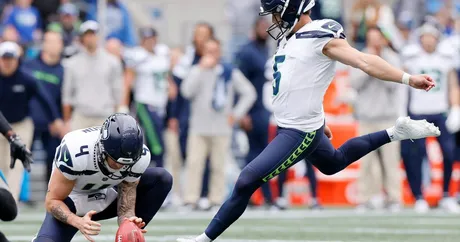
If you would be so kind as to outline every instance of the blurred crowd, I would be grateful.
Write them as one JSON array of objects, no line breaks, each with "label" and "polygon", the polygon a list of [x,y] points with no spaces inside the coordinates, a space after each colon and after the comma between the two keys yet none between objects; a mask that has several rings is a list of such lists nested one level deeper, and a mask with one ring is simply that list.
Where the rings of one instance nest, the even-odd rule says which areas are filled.
[{"label": "blurred crowd", "polygon": [[[137,117],[144,131],[145,141],[152,153],[152,166],[165,166],[170,170],[176,180],[168,203],[186,210],[208,210],[219,206],[225,199],[239,169],[257,156],[269,142],[269,130],[272,125],[270,107],[272,71],[270,63],[274,42],[265,31],[271,24],[270,19],[258,17],[259,0],[243,1],[229,0],[227,13],[231,27],[231,38],[223,44],[216,34],[212,23],[202,22],[196,23],[190,45],[174,48],[158,42],[161,33],[147,23],[143,26],[134,26],[129,12],[121,0],[107,0],[106,20],[99,21],[97,0],[13,0],[0,0],[1,17],[0,72],[0,109],[30,148],[34,140],[40,140],[46,153],[47,177],[50,176],[55,148],[66,133],[73,130],[100,125],[113,112],[130,113]],[[439,139],[444,159],[444,194],[439,205],[450,212],[460,212],[457,202],[449,189],[453,164],[458,158],[455,151],[459,150],[460,100],[457,71],[460,67],[460,0],[395,0],[391,1],[367,0],[318,0],[313,12],[313,19],[327,18],[336,20],[344,26],[349,42],[359,49],[379,56],[391,63],[412,72],[424,72],[436,79],[440,91],[433,97],[423,93],[415,93],[397,85],[380,82],[359,71],[348,69],[347,85],[339,90],[337,100],[353,107],[353,116],[359,123],[359,135],[387,128],[402,114],[433,121],[445,131]],[[402,208],[402,177],[399,170],[402,157],[413,196],[416,200],[415,209],[420,212],[428,212],[429,206],[423,197],[422,180],[422,164],[427,161],[424,141],[413,143],[409,141],[386,146],[362,159],[358,179],[359,211],[377,208],[373,199],[384,191],[386,207],[394,212]],[[276,195],[267,184],[262,187],[266,207],[275,210],[284,209],[289,206],[284,189],[287,174],[280,174]],[[322,209],[318,195],[315,169],[305,160],[311,196],[310,206],[314,209]],[[21,191],[23,169],[18,166],[5,174],[17,200]],[[24,76],[30,76],[35,85],[24,84]],[[6,141],[1,144],[2,156],[7,157]],[[2,159],[0,168],[6,170],[8,159]],[[101,29],[106,30],[105,39],[101,39]]]}]

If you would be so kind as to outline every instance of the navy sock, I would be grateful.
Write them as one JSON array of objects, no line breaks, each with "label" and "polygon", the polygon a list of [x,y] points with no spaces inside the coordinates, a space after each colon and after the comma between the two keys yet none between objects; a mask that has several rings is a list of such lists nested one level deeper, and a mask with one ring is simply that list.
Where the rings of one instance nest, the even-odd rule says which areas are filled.
[{"label": "navy sock", "polygon": [[347,162],[347,166],[353,162],[358,160],[369,153],[390,142],[391,141],[386,130],[364,135],[359,137],[353,138],[348,141],[339,148],[345,155]]}]

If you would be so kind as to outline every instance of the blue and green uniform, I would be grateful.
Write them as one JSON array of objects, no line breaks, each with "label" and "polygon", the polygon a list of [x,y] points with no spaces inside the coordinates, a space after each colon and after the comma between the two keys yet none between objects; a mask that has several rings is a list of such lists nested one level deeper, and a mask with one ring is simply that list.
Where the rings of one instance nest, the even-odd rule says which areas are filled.
[{"label": "blue and green uniform", "polygon": [[[37,59],[30,60],[24,63],[24,68],[28,71],[30,75],[34,76],[37,81],[37,83],[48,95],[51,98],[53,107],[58,111],[59,117],[62,117],[61,108],[61,93],[64,69],[60,62],[54,65],[49,65],[44,62],[39,55]],[[48,180],[51,174],[54,153],[56,148],[60,143],[60,138],[52,136],[48,128],[48,124],[53,121],[50,117],[43,115],[45,107],[35,98],[31,100],[30,114],[34,122],[34,140],[40,140],[43,144],[45,152],[46,151],[47,176]]]}]

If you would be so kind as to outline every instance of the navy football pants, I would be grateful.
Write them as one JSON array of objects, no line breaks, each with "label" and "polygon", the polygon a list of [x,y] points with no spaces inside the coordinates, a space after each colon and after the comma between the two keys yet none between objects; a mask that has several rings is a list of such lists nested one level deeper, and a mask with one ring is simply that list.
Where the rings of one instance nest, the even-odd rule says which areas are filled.
[{"label": "navy football pants", "polygon": [[[137,187],[137,194],[135,208],[136,216],[142,218],[146,225],[149,223],[160,208],[164,201],[172,186],[172,177],[169,172],[162,168],[148,168],[142,176]],[[54,218],[50,213],[46,213],[45,219],[34,242],[70,242],[78,230],[72,226],[63,223]],[[92,217],[94,221],[104,220],[117,217],[117,200],[115,200],[108,208]],[[69,198],[64,200],[64,202],[74,214],[76,211],[73,201]]]},{"label": "navy football pants", "polygon": [[[426,139],[420,139],[413,142],[406,140],[401,142],[401,152],[409,184],[414,197],[417,199],[423,199],[422,188],[422,165],[423,159],[427,156],[426,147]],[[446,118],[442,113],[437,115],[410,115],[412,119],[417,120],[425,119],[440,128],[441,134],[437,139],[441,147],[444,160],[443,162],[444,166],[443,171],[443,190],[446,196],[448,193],[453,167],[455,145],[454,136],[448,132],[445,124]]]},{"label": "navy football pants", "polygon": [[279,128],[278,133],[274,140],[266,147],[262,153],[243,169],[235,185],[231,196],[221,207],[209,225],[205,232],[210,239],[214,240],[220,235],[234,222],[242,215],[246,208],[253,193],[264,183],[278,175],[299,161],[305,158],[326,175],[332,175],[342,170],[355,161],[372,151],[385,144],[391,141],[386,131],[382,131],[354,138],[349,140],[338,149],[334,148],[329,140],[324,133],[324,126],[314,132],[306,133],[292,129]]}]

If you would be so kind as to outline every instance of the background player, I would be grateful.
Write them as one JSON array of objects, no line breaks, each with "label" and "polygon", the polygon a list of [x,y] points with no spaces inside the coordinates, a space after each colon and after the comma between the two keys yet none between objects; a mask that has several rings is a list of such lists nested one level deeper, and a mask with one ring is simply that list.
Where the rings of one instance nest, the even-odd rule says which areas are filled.
[{"label": "background player", "polygon": [[[268,181],[299,161],[305,158],[326,175],[335,174],[373,150],[392,141],[421,138],[440,135],[439,129],[425,121],[415,121],[408,118],[399,118],[394,126],[386,130],[351,139],[337,150],[331,145],[332,132],[326,125],[322,101],[325,93],[334,76],[336,61],[361,69],[369,75],[379,79],[407,84],[415,88],[428,91],[436,85],[428,75],[410,75],[390,65],[378,56],[362,53],[351,47],[345,39],[343,27],[335,21],[331,20],[312,21],[310,17],[311,10],[315,4],[315,0],[262,0],[262,15],[272,14],[273,25],[268,29],[270,35],[276,39],[280,39],[277,52],[274,57],[273,104],[275,118],[279,127],[277,136],[258,157],[243,169],[228,200],[224,203],[204,233],[193,239],[177,239],[183,242],[209,242],[216,239],[235,221],[241,216],[246,208],[251,196],[263,183]],[[277,29],[279,33],[272,33]]]},{"label": "background player", "polygon": [[164,144],[163,139],[164,121],[166,113],[166,108],[170,86],[168,82],[173,82],[169,75],[170,67],[169,48],[165,45],[157,44],[157,32],[152,28],[147,27],[140,29],[141,45],[130,51],[126,58],[127,71],[126,72],[125,105],[128,105],[131,87],[134,87],[133,92],[137,116],[146,136],[147,145],[152,153],[152,159],[156,164],[157,167],[163,167]]},{"label": "background player", "polygon": [[[147,168],[150,162],[150,152],[144,144],[141,129],[134,118],[126,114],[114,114],[105,121],[102,127],[93,127],[68,133],[56,150],[55,165],[49,184],[45,204],[47,211],[45,219],[34,242],[70,242],[78,230],[90,241],[95,241],[91,236],[99,234],[102,226],[95,221],[118,217],[119,224],[126,219],[129,219],[137,224],[140,228],[144,228],[158,211],[170,190],[172,185],[172,177],[164,168]],[[117,192],[113,187],[117,185]]]},{"label": "background player", "polygon": [[[436,79],[437,86],[428,93],[418,90],[410,89],[408,110],[410,117],[414,119],[425,119],[439,127],[441,131],[441,135],[437,138],[442,151],[443,163],[443,197],[440,201],[439,206],[449,212],[460,213],[460,208],[454,199],[450,197],[449,192],[454,159],[454,138],[451,132],[457,131],[460,124],[460,96],[458,80],[452,56],[455,53],[449,48],[438,48],[439,39],[441,35],[440,31],[433,25],[426,23],[420,29],[420,44],[415,44],[407,47],[403,53],[405,68],[412,72],[427,73]],[[402,141],[402,154],[409,184],[416,201],[414,208],[416,212],[424,213],[429,211],[429,204],[423,199],[422,188],[422,168],[423,160],[427,154],[425,139],[421,139],[414,142],[406,141]]]},{"label": "background player", "polygon": [[[21,160],[25,169],[30,173],[30,165],[32,162],[32,155],[31,153],[12,129],[10,125],[2,113],[0,111],[0,133],[6,138],[7,138],[10,144],[10,151],[11,159],[10,168],[14,168],[17,159]],[[15,219],[17,215],[18,211],[16,202],[13,196],[10,192],[5,177],[0,169],[0,220],[5,221],[11,221]],[[8,242],[8,241],[0,230],[0,242]]]}]

